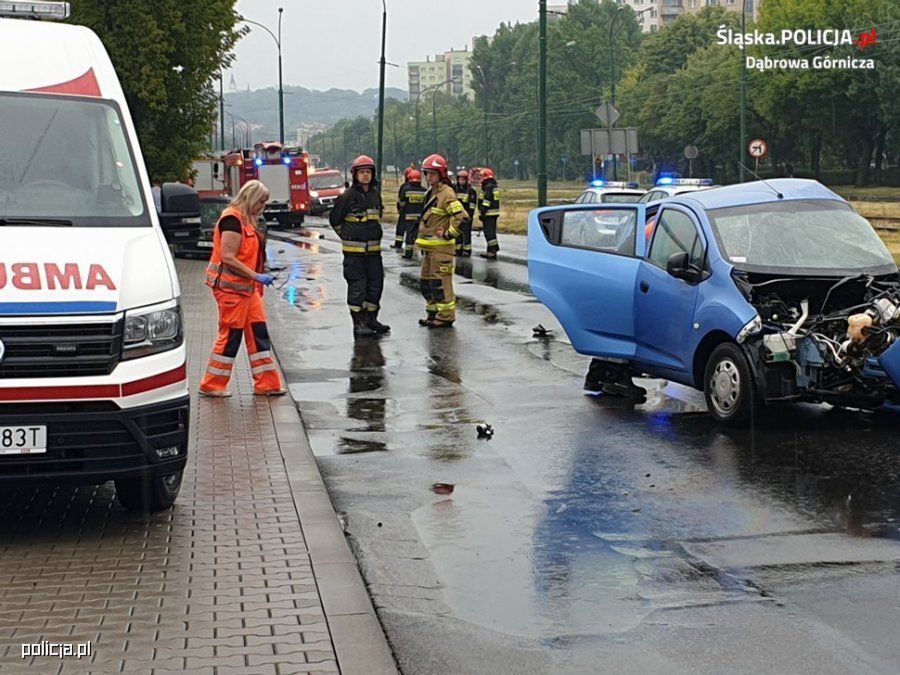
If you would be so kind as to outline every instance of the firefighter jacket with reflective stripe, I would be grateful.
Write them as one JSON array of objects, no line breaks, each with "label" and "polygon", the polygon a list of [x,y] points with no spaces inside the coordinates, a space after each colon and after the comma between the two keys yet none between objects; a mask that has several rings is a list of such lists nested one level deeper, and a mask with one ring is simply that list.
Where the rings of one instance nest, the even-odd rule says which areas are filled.
[{"label": "firefighter jacket with reflective stripe", "polygon": [[397,210],[403,220],[413,222],[417,221],[422,213],[425,197],[426,190],[420,183],[410,182],[406,182],[400,189],[398,195]]},{"label": "firefighter jacket with reflective stripe", "polygon": [[[428,191],[425,198],[425,208],[420,223],[419,234],[415,244],[429,250],[441,249],[445,248],[451,252],[455,250],[455,239],[460,233],[462,224],[465,218],[465,211],[462,205],[456,197],[454,190],[451,186],[445,183],[439,183]],[[438,230],[443,231],[443,236],[438,236]]]},{"label": "firefighter jacket with reflective stripe", "polygon": [[[217,226],[213,233],[213,247],[206,273],[206,284],[212,288],[248,296],[252,295],[254,290],[262,291],[262,285],[229,269],[222,261],[221,229]],[[237,208],[230,206],[223,210],[219,220],[229,216],[237,217],[241,224],[241,241],[236,256],[238,260],[248,267],[262,273],[265,265],[264,257],[260,254],[262,234],[254,227],[254,220]]]},{"label": "firefighter jacket with reflective stripe", "polygon": [[477,191],[469,184],[462,186],[457,182],[454,187],[457,198],[463,206],[469,216],[469,220],[472,220],[478,199]]},{"label": "firefighter jacket with reflective stripe", "polygon": [[500,191],[496,182],[492,178],[482,184],[482,194],[478,206],[481,218],[500,217]]},{"label": "firefighter jacket with reflective stripe", "polygon": [[380,255],[382,234],[382,228],[379,220],[383,209],[382,199],[378,190],[372,187],[365,191],[359,183],[355,183],[337,199],[329,217],[330,223],[342,241],[342,249],[345,255]]}]

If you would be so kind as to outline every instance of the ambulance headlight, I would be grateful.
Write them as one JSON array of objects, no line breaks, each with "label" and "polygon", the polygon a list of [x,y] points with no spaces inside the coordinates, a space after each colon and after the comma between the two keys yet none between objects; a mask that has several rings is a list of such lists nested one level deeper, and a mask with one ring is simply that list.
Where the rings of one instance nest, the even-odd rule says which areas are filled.
[{"label": "ambulance headlight", "polygon": [[176,301],[161,305],[141,309],[126,313],[125,321],[122,359],[128,360],[166,351],[179,347],[183,342],[183,324],[180,306]]}]

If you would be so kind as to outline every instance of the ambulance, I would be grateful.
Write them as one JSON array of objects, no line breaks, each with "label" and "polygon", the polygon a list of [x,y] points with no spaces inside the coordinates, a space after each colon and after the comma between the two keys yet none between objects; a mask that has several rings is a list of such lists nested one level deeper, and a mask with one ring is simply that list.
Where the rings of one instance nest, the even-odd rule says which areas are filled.
[{"label": "ambulance", "polygon": [[[118,501],[129,510],[148,512],[169,508],[177,498],[188,452],[189,400],[180,288],[173,262],[161,229],[135,129],[116,72],[102,43],[90,29],[47,20],[68,18],[69,3],[0,2],[0,41],[6,54],[16,54],[15,66],[0,69],[0,486],[77,481],[95,485],[114,480]],[[182,210],[178,197],[163,189],[163,209]]]}]

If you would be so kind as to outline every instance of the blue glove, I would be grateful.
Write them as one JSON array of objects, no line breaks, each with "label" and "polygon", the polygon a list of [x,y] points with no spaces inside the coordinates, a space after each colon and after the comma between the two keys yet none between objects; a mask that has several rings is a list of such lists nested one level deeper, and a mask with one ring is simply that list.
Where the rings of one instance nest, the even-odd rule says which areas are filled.
[{"label": "blue glove", "polygon": [[270,286],[274,284],[275,279],[273,275],[266,273],[259,273],[255,275],[255,280],[265,286]]}]

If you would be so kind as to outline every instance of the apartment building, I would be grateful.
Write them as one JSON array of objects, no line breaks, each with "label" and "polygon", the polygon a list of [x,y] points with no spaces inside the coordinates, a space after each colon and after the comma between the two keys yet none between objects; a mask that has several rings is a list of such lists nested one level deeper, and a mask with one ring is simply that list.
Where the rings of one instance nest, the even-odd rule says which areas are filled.
[{"label": "apartment building", "polygon": [[434,61],[427,57],[425,61],[408,62],[408,82],[410,98],[415,99],[422,92],[430,88],[458,96],[464,96],[474,99],[474,92],[472,88],[472,74],[469,67],[472,54],[467,48],[463,50],[451,50],[435,55]]}]

